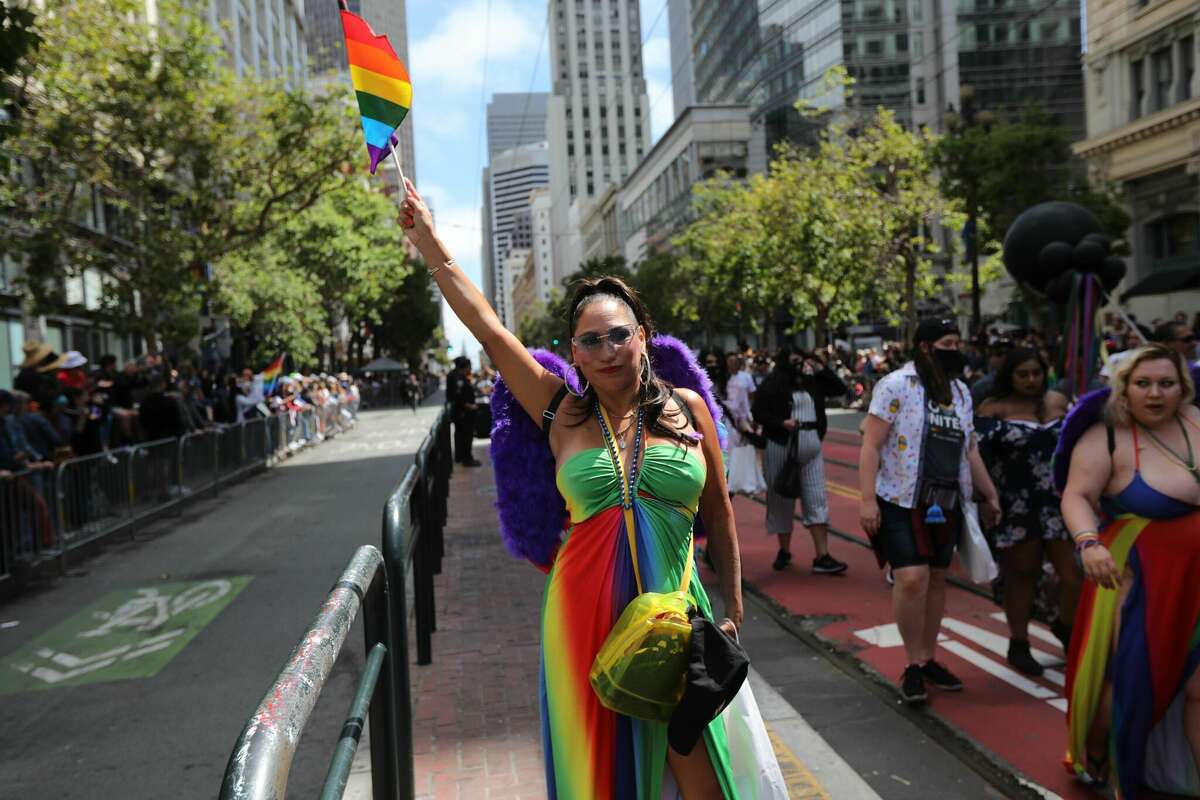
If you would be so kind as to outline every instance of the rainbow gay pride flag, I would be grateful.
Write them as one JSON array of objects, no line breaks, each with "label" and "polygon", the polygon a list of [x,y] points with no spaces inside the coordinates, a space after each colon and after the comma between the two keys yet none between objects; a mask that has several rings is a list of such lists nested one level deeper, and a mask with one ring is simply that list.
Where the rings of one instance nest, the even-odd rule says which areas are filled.
[{"label": "rainbow gay pride flag", "polygon": [[270,396],[275,389],[283,370],[285,354],[281,354],[278,358],[273,361],[262,373],[264,396]]},{"label": "rainbow gay pride flag", "polygon": [[389,154],[391,146],[395,141],[393,134],[405,118],[411,105],[412,87],[407,71],[395,53],[386,35],[376,35],[364,20],[347,10],[345,4],[340,2],[341,16],[351,77],[358,101],[363,131],[370,157],[370,172],[374,174],[379,162]]}]

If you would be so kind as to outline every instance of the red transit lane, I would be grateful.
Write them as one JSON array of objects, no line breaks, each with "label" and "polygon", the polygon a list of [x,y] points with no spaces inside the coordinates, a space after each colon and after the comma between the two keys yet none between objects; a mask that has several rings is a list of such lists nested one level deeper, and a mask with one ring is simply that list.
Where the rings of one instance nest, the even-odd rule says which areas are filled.
[{"label": "red transit lane", "polygon": [[[1066,744],[1063,649],[1045,626],[1034,624],[1029,635],[1035,656],[1048,666],[1043,677],[1034,679],[1019,674],[1006,663],[1008,631],[1000,608],[987,598],[953,585],[948,592],[946,615],[937,658],[962,678],[966,688],[960,693],[943,693],[931,688],[928,709],[1014,767],[1020,773],[1056,796],[1085,799],[1095,796],[1074,781],[1061,764]],[[813,554],[807,533],[798,520],[792,546],[795,561],[781,573],[771,569],[778,541],[765,533],[765,506],[744,497],[734,501],[744,578],[795,616],[835,620],[816,627],[817,634],[842,651],[850,653],[896,683],[905,665],[904,651],[893,620],[890,590],[858,523],[858,480],[857,465],[857,436],[832,430],[824,446],[832,527],[855,538],[854,542],[831,536],[831,552],[850,566],[847,575],[833,577],[813,575],[808,567]],[[964,577],[956,562],[953,572]]]}]

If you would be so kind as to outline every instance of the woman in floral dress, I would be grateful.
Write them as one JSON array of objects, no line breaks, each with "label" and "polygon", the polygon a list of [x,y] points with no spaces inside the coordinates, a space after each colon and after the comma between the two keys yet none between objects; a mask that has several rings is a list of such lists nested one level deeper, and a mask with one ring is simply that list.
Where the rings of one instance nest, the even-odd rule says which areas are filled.
[{"label": "woman in floral dress", "polygon": [[1000,495],[1005,518],[994,534],[1003,583],[1003,604],[1011,634],[1007,662],[1026,675],[1040,676],[1044,669],[1032,656],[1028,640],[1028,627],[1045,558],[1050,560],[1058,579],[1058,618],[1053,627],[1066,648],[1082,580],[1074,558],[1073,547],[1063,522],[1053,484],[1052,459],[1067,408],[1067,397],[1048,388],[1048,367],[1035,350],[1020,348],[1011,351],[998,373],[991,396],[980,405],[976,427],[984,460]]}]

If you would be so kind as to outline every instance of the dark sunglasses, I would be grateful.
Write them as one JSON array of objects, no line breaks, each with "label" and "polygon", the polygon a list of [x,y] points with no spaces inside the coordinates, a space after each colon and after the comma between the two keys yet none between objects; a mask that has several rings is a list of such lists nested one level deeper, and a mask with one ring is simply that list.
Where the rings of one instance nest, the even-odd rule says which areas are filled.
[{"label": "dark sunglasses", "polygon": [[578,347],[588,352],[597,350],[606,339],[614,349],[622,347],[628,343],[633,336],[636,329],[634,326],[625,325],[613,327],[606,334],[598,334],[590,332],[573,337],[572,342]]},{"label": "dark sunglasses", "polygon": [[1197,338],[1196,334],[1191,334],[1181,337],[1177,337],[1173,340],[1176,341],[1186,343],[1192,343],[1196,342]]}]

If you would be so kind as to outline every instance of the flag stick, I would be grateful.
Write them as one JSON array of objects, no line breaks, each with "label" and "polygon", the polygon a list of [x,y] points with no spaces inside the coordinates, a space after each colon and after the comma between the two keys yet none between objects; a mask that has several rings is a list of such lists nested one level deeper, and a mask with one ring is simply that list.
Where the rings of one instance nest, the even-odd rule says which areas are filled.
[{"label": "flag stick", "polygon": [[401,166],[401,163],[398,156],[396,146],[389,141],[389,149],[394,163],[399,173],[401,193],[402,197],[407,195],[407,189],[405,185],[406,179]]},{"label": "flag stick", "polygon": [[1117,313],[1126,324],[1130,330],[1140,339],[1143,345],[1148,343],[1140,328],[1129,317],[1123,308],[1121,304],[1117,302],[1116,298],[1101,287],[1101,290],[1106,300],[1114,306]]}]

